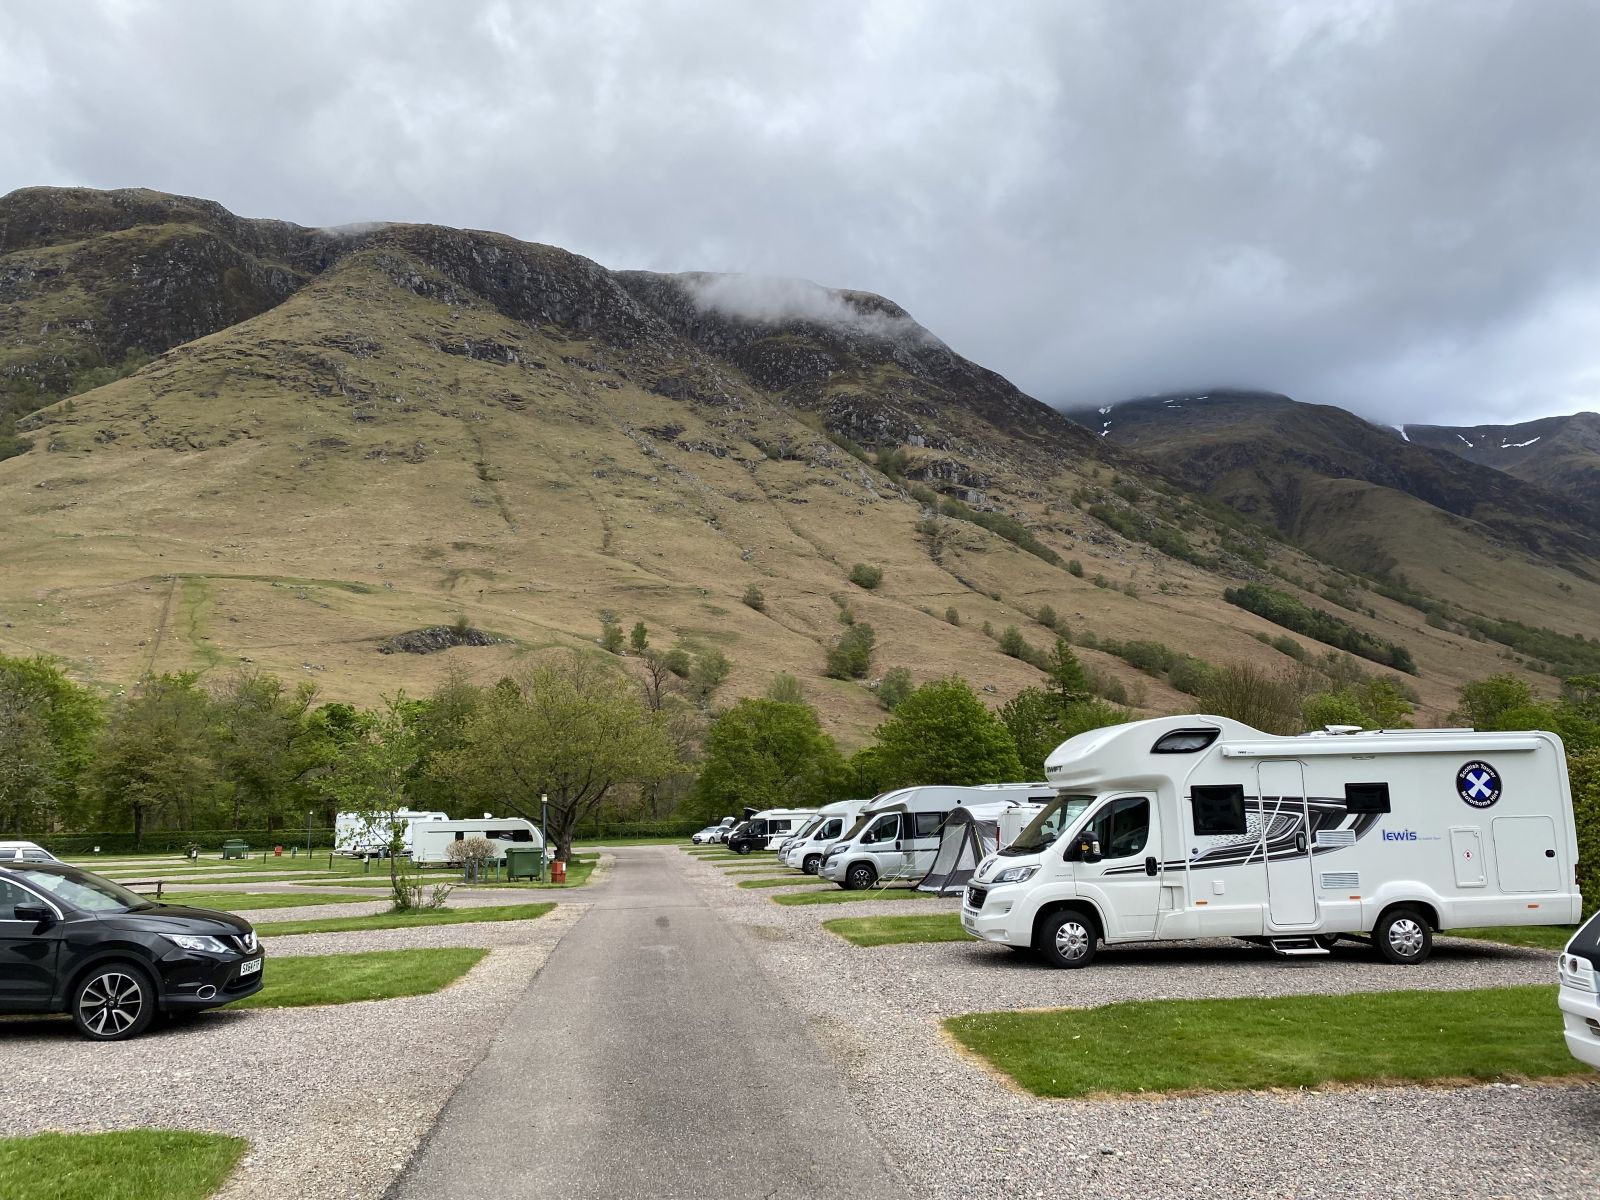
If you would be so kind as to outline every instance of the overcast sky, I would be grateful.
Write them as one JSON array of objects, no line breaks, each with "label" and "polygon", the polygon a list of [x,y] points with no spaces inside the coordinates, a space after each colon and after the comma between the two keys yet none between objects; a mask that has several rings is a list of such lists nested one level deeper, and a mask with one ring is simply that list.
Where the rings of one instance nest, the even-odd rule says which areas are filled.
[{"label": "overcast sky", "polygon": [[1051,403],[1092,404],[1152,391],[1230,383],[1270,388],[1390,421],[1506,421],[1600,405],[1600,0],[1315,0],[1037,0],[1033,3],[687,0],[547,2],[81,3],[11,0],[0,6],[0,192],[31,184],[140,186],[213,198],[237,212],[320,226],[381,218],[486,228],[563,246],[616,268],[753,272],[885,293],[953,347]]}]

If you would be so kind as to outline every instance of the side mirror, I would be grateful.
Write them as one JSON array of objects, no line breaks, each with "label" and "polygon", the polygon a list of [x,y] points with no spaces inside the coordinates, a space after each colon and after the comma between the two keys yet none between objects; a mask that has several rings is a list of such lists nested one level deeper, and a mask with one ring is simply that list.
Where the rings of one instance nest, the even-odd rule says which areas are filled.
[{"label": "side mirror", "polygon": [[1081,835],[1069,848],[1065,857],[1065,861],[1080,861],[1091,864],[1101,861],[1102,855],[1099,840]]},{"label": "side mirror", "polygon": [[14,920],[31,923],[38,925],[47,924],[53,921],[54,914],[46,907],[35,905],[19,905],[14,908]]},{"label": "side mirror", "polygon": [[863,844],[872,844],[875,840],[874,835],[869,832],[861,834],[860,842]]}]

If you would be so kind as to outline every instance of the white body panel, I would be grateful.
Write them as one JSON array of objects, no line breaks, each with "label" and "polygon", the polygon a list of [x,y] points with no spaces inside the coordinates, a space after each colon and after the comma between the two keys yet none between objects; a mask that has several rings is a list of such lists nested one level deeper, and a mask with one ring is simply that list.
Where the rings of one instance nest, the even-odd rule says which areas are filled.
[{"label": "white body panel", "polygon": [[[1059,794],[1094,797],[1052,843],[1031,856],[994,857],[981,867],[963,903],[962,924],[972,935],[1015,946],[1032,945],[1039,916],[1069,904],[1092,911],[1107,942],[1223,936],[1267,937],[1369,932],[1389,906],[1404,903],[1422,908],[1435,928],[1575,922],[1582,904],[1574,879],[1577,846],[1564,754],[1559,738],[1549,733],[1483,734],[1466,731],[1400,731],[1272,737],[1222,717],[1159,718],[1088,732],[1061,745],[1045,765]],[[1215,742],[1194,752],[1154,753],[1158,739],[1181,730],[1215,730]],[[1071,860],[1075,849],[1092,830],[1111,838],[1098,861]],[[1027,881],[985,887],[1002,869],[1030,865],[1038,868]],[[1126,838],[1114,828],[1109,809],[1120,800],[1130,817]],[[1210,798],[1232,789],[1232,803],[1210,808]],[[1202,803],[1195,788],[1213,788]]]},{"label": "white body panel", "polygon": [[1600,913],[1597,913],[1569,942],[1559,961],[1558,973],[1560,985],[1558,1003],[1563,1019],[1565,1041],[1573,1057],[1600,1071],[1600,960]]},{"label": "white body panel", "polygon": [[448,848],[451,843],[473,837],[484,837],[494,847],[496,857],[503,857],[506,849],[517,846],[543,846],[543,838],[537,826],[524,818],[507,817],[469,820],[419,822],[413,828],[412,861],[420,865],[445,865],[449,863]]},{"label": "white body panel", "polygon": [[820,876],[845,886],[854,867],[870,867],[875,881],[920,879],[931,866],[940,844],[940,828],[945,817],[957,807],[999,800],[1014,800],[1022,804],[1034,799],[1054,799],[1054,791],[1045,783],[1009,783],[969,787],[938,785],[912,787],[884,793],[864,805],[853,836],[835,843],[825,854]]},{"label": "white body panel", "polygon": [[822,857],[830,845],[839,840],[853,825],[868,802],[860,799],[833,803],[823,806],[808,829],[803,826],[799,835],[788,840],[781,849],[780,858],[784,865],[796,869],[804,870],[807,859],[814,858],[819,869]]},{"label": "white body panel", "polygon": [[449,819],[445,812],[401,809],[382,814],[340,813],[335,816],[335,850],[340,854],[358,857],[367,855],[387,853],[391,842],[390,823],[404,823],[401,833],[404,854],[412,852],[414,827],[419,822],[443,821]]},{"label": "white body panel", "polygon": [[[749,818],[749,824],[762,833],[764,839],[754,848],[774,851],[808,820],[817,815],[818,809],[776,808],[757,812]],[[748,835],[751,830],[745,830],[743,834]]]}]

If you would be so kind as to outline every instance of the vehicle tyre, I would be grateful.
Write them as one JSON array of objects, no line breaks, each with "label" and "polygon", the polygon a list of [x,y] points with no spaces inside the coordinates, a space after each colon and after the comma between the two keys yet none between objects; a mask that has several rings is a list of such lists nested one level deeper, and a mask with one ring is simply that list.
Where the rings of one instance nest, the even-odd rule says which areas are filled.
[{"label": "vehicle tyre", "polygon": [[1331,951],[1340,940],[1340,935],[1334,934],[1329,934],[1325,935],[1315,935],[1315,941],[1324,950]]},{"label": "vehicle tyre", "polygon": [[78,982],[71,995],[71,1012],[74,1023],[80,1033],[91,1040],[120,1040],[137,1036],[149,1026],[157,1011],[157,996],[153,981],[145,970],[131,963],[115,962],[94,967]]},{"label": "vehicle tyre", "polygon": [[1385,912],[1373,930],[1373,941],[1383,959],[1393,965],[1416,965],[1426,961],[1431,952],[1432,934],[1428,921],[1417,909],[1406,907],[1398,907]]},{"label": "vehicle tyre", "polygon": [[877,880],[877,873],[874,867],[869,863],[861,862],[852,865],[847,871],[844,886],[848,890],[865,890],[873,886]]},{"label": "vehicle tyre", "polygon": [[807,875],[814,876],[819,874],[821,863],[821,855],[810,855],[803,860],[802,867],[803,873]]},{"label": "vehicle tyre", "polygon": [[1097,951],[1098,933],[1093,920],[1080,910],[1066,909],[1048,915],[1040,925],[1034,949],[1042,961],[1054,967],[1072,969],[1085,967],[1093,961]]},{"label": "vehicle tyre", "polygon": [[733,847],[736,853],[743,855],[748,855],[751,851],[751,847],[746,843],[741,843]]}]

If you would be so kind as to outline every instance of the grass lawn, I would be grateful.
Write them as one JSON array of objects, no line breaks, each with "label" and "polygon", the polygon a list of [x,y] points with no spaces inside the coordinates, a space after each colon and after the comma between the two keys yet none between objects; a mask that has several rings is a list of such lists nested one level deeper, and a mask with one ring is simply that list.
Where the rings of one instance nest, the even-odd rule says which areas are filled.
[{"label": "grass lawn", "polygon": [[159,1130],[82,1134],[46,1133],[32,1136],[0,1139],[0,1195],[9,1200],[201,1200],[215,1193],[249,1145],[244,1139],[213,1134]]},{"label": "grass lawn", "polygon": [[414,949],[282,958],[266,963],[263,990],[248,998],[231,1004],[229,1008],[272,1008],[335,1004],[427,994],[440,990],[462,977],[488,953],[488,949],[474,948]]},{"label": "grass lawn", "polygon": [[769,866],[752,866],[740,864],[732,866],[723,867],[724,874],[730,876],[753,875],[770,875],[776,868]]},{"label": "grass lawn", "polygon": [[771,888],[789,886],[815,886],[822,884],[832,887],[836,885],[829,881],[801,874],[792,874],[787,876],[750,879],[738,882],[737,887],[748,889]]},{"label": "grass lawn", "polygon": [[963,931],[957,914],[932,914],[926,915],[831,919],[823,922],[823,928],[858,946],[877,946],[895,944],[971,941],[971,937]]},{"label": "grass lawn", "polygon": [[385,912],[374,915],[266,922],[256,924],[255,929],[259,936],[286,936],[300,934],[348,932],[449,924],[497,922],[537,919],[557,907],[553,902],[511,905],[459,909],[413,910],[405,913]]},{"label": "grass lawn", "polygon": [[[230,874],[190,878],[166,879],[167,884],[190,884],[201,886],[224,884],[278,883],[313,886],[337,883],[341,886],[358,882],[350,877],[324,873],[297,877],[285,877],[280,874],[245,873],[236,875]],[[138,882],[146,878],[155,879],[157,875],[128,877],[116,880],[126,886],[131,882]],[[153,895],[153,890],[134,888],[139,893]]]},{"label": "grass lawn", "polygon": [[1467,928],[1452,929],[1441,932],[1440,936],[1469,938],[1503,943],[1511,945],[1561,951],[1576,931],[1576,926],[1549,925],[1545,926],[1522,926]]},{"label": "grass lawn", "polygon": [[832,884],[836,890],[777,895],[772,898],[776,903],[786,905],[830,904],[855,902],[928,900],[937,898],[931,893],[923,893],[911,888],[868,889],[857,891],[837,890],[837,884]]},{"label": "grass lawn", "polygon": [[1266,999],[1133,1001],[1080,1010],[969,1014],[943,1022],[959,1041],[1033,1094],[1049,1097],[1184,1091],[1314,1087],[1326,1083],[1392,1083],[1458,1079],[1487,1080],[1569,1076],[1579,1072],[1563,1041],[1554,985],[1455,991],[1407,991],[1335,996],[1316,995]]},{"label": "grass lawn", "polygon": [[163,903],[213,909],[231,912],[250,910],[304,907],[328,904],[369,903],[376,901],[379,897],[335,893],[239,892],[181,892],[168,890],[162,897]]},{"label": "grass lawn", "polygon": [[[560,885],[521,880],[509,881],[503,879],[471,884],[462,883],[459,871],[433,869],[416,872],[410,877],[425,884],[442,883],[471,888],[554,889],[579,886],[587,882],[598,863],[598,855],[576,856],[568,862],[567,883]],[[389,888],[387,867],[375,863],[372,876],[349,880],[340,880],[342,886]]]}]

